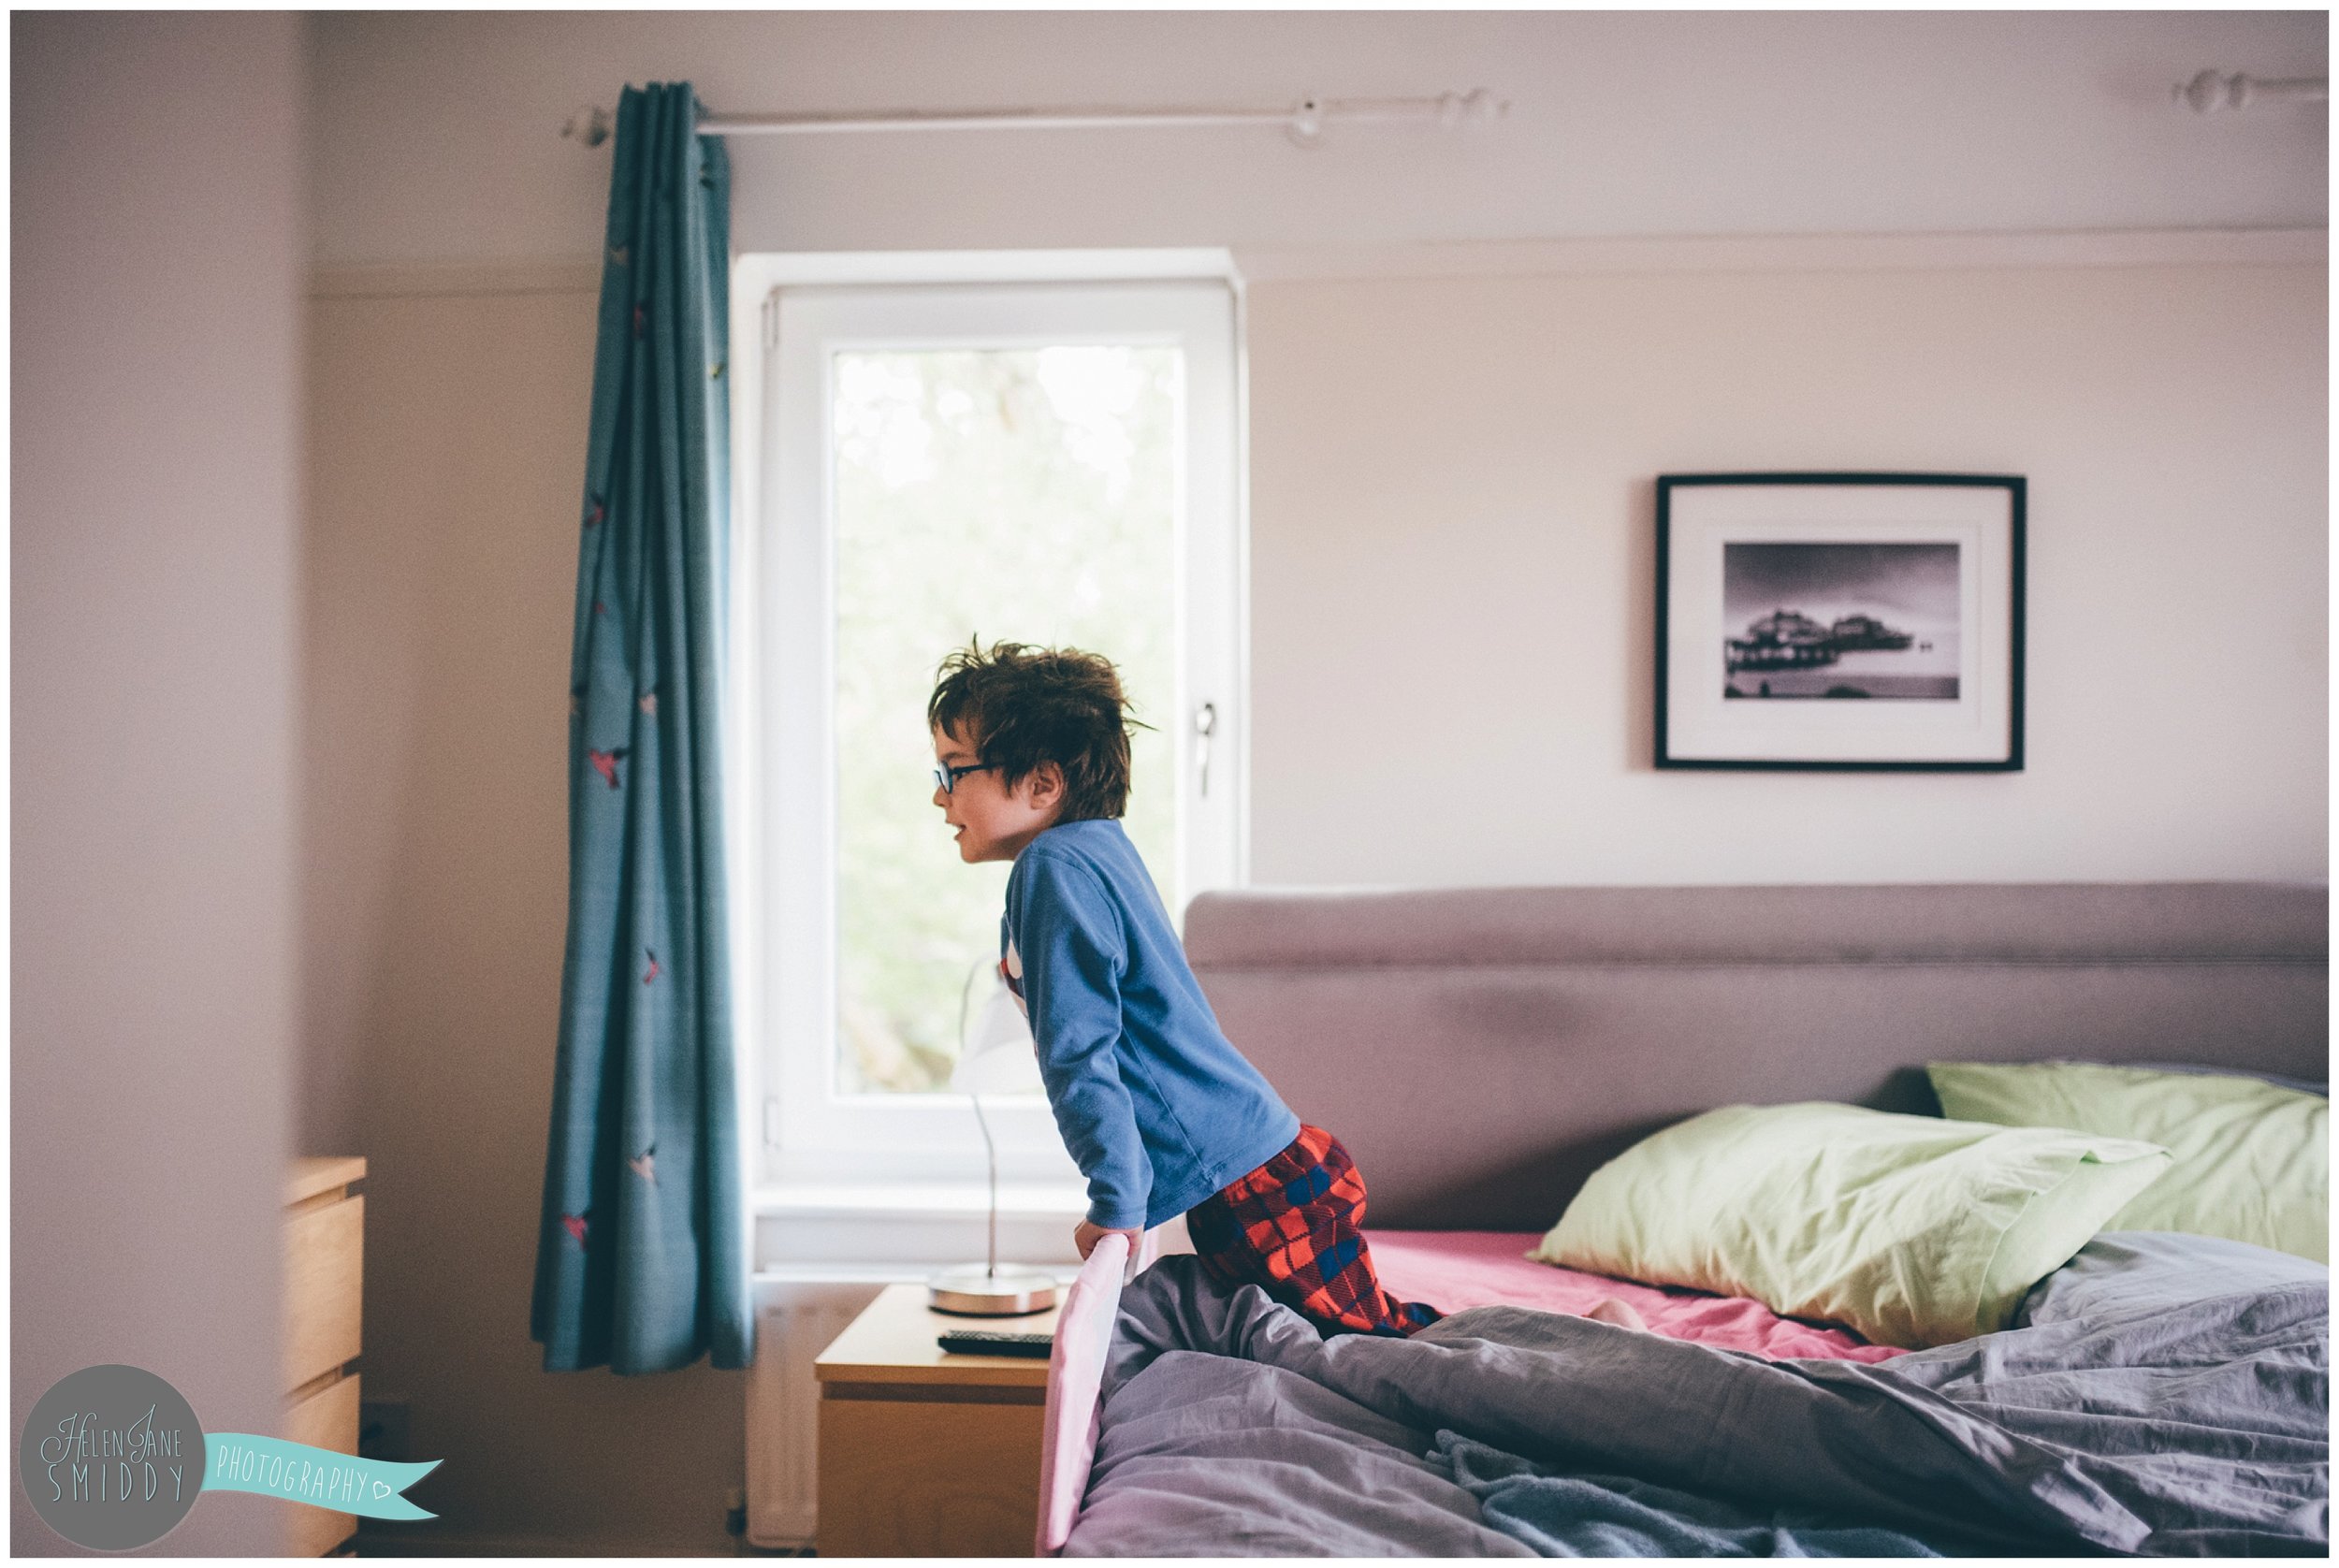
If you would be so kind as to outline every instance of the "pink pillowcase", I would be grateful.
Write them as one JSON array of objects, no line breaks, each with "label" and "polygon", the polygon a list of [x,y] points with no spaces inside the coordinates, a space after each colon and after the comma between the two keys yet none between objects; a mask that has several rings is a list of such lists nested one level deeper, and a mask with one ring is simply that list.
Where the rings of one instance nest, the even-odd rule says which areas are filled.
[{"label": "pink pillowcase", "polygon": [[1655,1333],[1777,1358],[1834,1358],[1875,1362],[1905,1354],[1900,1348],[1869,1343],[1851,1329],[1780,1317],[1757,1301],[1678,1288],[1660,1288],[1531,1261],[1524,1256],[1540,1239],[1535,1233],[1375,1231],[1366,1237],[1382,1287],[1402,1299],[1423,1301],[1446,1314],[1481,1305],[1508,1304],[1580,1314],[1605,1298],[1618,1298],[1635,1307]]}]

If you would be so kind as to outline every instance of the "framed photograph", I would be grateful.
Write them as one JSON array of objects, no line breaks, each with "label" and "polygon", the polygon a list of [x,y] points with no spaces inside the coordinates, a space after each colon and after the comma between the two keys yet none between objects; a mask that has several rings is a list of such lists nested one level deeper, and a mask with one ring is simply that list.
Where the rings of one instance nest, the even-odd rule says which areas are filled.
[{"label": "framed photograph", "polygon": [[2019,771],[2023,765],[2025,479],[2019,477],[1951,474],[1744,473],[1663,475],[1657,480],[1655,762],[1659,768],[1960,771]]}]

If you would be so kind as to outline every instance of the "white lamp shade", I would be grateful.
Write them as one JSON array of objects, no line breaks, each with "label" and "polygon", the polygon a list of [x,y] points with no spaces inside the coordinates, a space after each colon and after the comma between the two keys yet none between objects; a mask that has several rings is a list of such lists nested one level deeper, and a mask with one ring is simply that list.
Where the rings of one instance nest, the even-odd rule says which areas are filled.
[{"label": "white lamp shade", "polygon": [[970,1038],[966,1043],[948,1084],[953,1092],[976,1095],[1037,1094],[1044,1089],[1036,1058],[1036,1048],[1025,1016],[1003,981],[995,979]]}]

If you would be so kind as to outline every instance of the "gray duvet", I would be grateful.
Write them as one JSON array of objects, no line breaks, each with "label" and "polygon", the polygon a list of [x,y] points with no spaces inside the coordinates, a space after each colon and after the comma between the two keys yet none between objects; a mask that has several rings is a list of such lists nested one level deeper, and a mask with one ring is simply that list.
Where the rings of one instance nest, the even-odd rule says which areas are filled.
[{"label": "gray duvet", "polygon": [[2033,1292],[2013,1329],[1881,1364],[1765,1359],[1525,1308],[1486,1307],[1456,1314],[1413,1339],[1329,1338],[1255,1288],[1213,1285],[1189,1256],[1163,1259],[1125,1292],[1095,1471],[1067,1555],[1892,1555],[1932,1551],[2196,1554],[2328,1552],[2327,1270],[2274,1253],[2197,1238],[2127,1233],[2102,1237]]}]

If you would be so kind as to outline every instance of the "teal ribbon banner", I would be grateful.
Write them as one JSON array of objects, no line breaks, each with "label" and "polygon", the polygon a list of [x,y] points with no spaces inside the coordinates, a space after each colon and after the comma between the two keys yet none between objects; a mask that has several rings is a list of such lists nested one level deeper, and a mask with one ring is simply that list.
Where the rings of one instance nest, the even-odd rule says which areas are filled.
[{"label": "teal ribbon banner", "polygon": [[393,1463],[370,1459],[271,1437],[224,1431],[205,1434],[207,1463],[203,1491],[235,1490],[276,1497],[346,1513],[390,1519],[426,1519],[437,1517],[399,1495],[442,1462]]}]

